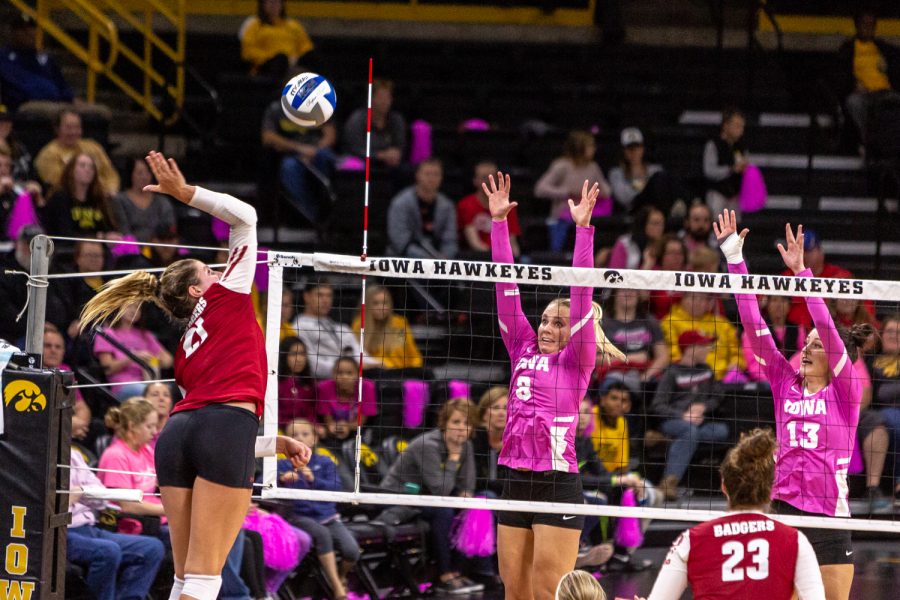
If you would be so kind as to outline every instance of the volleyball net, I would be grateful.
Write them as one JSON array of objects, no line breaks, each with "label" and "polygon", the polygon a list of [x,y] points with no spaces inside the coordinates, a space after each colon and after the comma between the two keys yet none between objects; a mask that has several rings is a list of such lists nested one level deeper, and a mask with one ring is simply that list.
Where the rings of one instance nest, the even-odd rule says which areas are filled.
[{"label": "volleyball net", "polygon": [[[805,481],[836,477],[835,486],[810,486],[809,494],[836,489],[835,496],[848,497],[847,511],[866,520],[779,515],[785,523],[798,526],[900,533],[890,494],[900,470],[888,410],[900,351],[900,321],[892,322],[900,297],[900,282],[718,273],[678,272],[494,263],[489,261],[366,257],[272,251],[267,259],[269,269],[266,332],[269,375],[263,426],[265,436],[281,431],[297,416],[313,422],[318,434],[318,451],[336,462],[341,478],[341,491],[298,489],[282,484],[275,459],[264,459],[261,496],[266,499],[311,500],[384,505],[431,506],[690,521],[705,520],[722,514],[726,506],[720,487],[719,464],[741,434],[757,427],[775,429],[776,406],[796,423],[780,445],[845,444],[836,472],[804,474]],[[566,504],[501,500],[496,497],[504,476],[496,464],[497,450],[483,430],[481,444],[474,444],[475,497],[461,497],[459,485],[447,485],[453,495],[440,495],[403,480],[397,461],[421,462],[405,455],[416,438],[438,428],[442,406],[456,398],[467,398],[480,407],[470,424],[473,430],[490,428],[494,411],[503,410],[510,383],[510,359],[500,336],[494,288],[496,282],[517,283],[524,313],[536,330],[545,307],[555,298],[569,298],[570,286],[591,286],[604,309],[604,328],[611,341],[630,358],[626,364],[598,360],[578,420],[576,438],[587,438],[578,453],[588,504]],[[838,323],[870,322],[886,334],[869,340],[855,369],[863,391],[863,411],[857,435],[821,430],[801,417],[840,409],[819,400],[774,398],[760,361],[745,346],[733,294],[757,294],[784,356],[800,369],[801,352],[810,329],[802,297],[824,297]],[[647,483],[634,506],[619,506],[623,477],[630,474]],[[692,397],[705,406],[702,421],[685,433],[681,413]],[[699,343],[710,350],[692,369],[684,354]],[[875,470],[883,492],[874,511],[869,489]],[[304,341],[305,363],[288,360],[298,349],[294,335]],[[307,374],[318,380],[315,392],[301,392]],[[663,489],[673,476],[678,488],[668,498]],[[551,438],[556,445],[565,431],[555,427]],[[394,466],[393,485],[381,486]],[[335,363],[346,363],[340,374]]]}]

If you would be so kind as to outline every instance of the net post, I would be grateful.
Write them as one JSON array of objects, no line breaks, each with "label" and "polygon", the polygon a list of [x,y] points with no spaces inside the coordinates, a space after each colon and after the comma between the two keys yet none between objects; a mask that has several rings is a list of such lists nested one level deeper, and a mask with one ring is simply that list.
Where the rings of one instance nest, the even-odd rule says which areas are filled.
[{"label": "net post", "polygon": [[[281,327],[281,299],[283,291],[283,267],[276,262],[276,251],[269,250],[267,254],[268,274],[268,294],[267,298],[265,339],[267,362],[267,382],[263,414],[263,436],[275,436],[278,432],[278,376],[280,333]],[[265,457],[263,461],[263,473],[262,482],[264,493],[267,488],[277,484],[277,462],[275,457]]]},{"label": "net post", "polygon": [[[30,243],[31,255],[30,276],[27,283],[29,287],[29,296],[30,300],[28,304],[25,352],[29,354],[41,354],[43,349],[43,341],[46,305],[47,283],[46,277],[49,269],[49,261],[53,251],[53,242],[44,234],[33,237]],[[35,284],[36,280],[43,283]]]}]

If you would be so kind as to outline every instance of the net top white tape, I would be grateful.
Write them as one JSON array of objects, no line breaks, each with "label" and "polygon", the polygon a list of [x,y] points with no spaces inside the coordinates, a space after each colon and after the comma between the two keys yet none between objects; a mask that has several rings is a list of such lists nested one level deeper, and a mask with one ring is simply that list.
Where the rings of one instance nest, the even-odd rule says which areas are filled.
[{"label": "net top white tape", "polygon": [[470,282],[502,282],[559,287],[580,286],[666,291],[754,294],[896,301],[900,300],[900,281],[849,279],[813,278],[773,275],[745,275],[721,273],[569,267],[525,264],[510,264],[476,261],[382,257],[361,257],[324,253],[298,253],[274,252],[270,255],[271,264],[294,268],[312,266],[316,271],[345,273],[393,278],[407,278],[445,280],[460,280]]}]

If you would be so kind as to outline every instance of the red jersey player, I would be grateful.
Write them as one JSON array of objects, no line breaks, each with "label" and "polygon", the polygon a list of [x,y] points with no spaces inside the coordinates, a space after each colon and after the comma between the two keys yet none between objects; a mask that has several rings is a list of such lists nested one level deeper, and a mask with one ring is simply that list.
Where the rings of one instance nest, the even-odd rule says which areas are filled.
[{"label": "red jersey player", "polygon": [[174,318],[188,323],[175,357],[176,380],[184,392],[184,399],[177,405],[157,441],[155,462],[163,505],[169,523],[176,578],[169,598],[216,600],[221,583],[221,571],[249,507],[256,456],[273,455],[276,449],[290,457],[296,468],[307,463],[311,449],[287,437],[257,438],[266,382],[266,361],[263,337],[254,316],[250,295],[257,250],[255,209],[235,198],[187,184],[174,161],[152,151],[146,159],[159,184],[146,186],[145,191],[168,194],[182,202],[224,220],[231,226],[228,263],[223,274],[194,259],[176,261],[159,278],[140,270],[108,283],[83,309],[80,328],[84,329],[108,319],[115,322],[129,305],[151,300]]},{"label": "red jersey player", "polygon": [[742,438],[728,453],[721,467],[722,489],[728,499],[730,514],[701,524],[682,533],[672,546],[648,600],[678,600],[689,584],[696,600],[743,599],[789,600],[796,591],[800,600],[824,600],[825,596],[821,574],[811,545],[804,535],[795,529],[771,519],[763,514],[770,500],[774,471],[775,438],[770,430],[757,429]]}]

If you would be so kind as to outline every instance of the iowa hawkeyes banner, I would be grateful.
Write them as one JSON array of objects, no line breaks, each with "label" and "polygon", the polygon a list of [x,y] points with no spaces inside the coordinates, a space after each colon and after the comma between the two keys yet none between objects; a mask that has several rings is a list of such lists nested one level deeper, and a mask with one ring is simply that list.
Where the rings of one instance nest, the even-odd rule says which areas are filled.
[{"label": "iowa hawkeyes banner", "polygon": [[351,273],[396,278],[451,280],[465,282],[507,282],[564,287],[575,286],[589,286],[597,288],[626,288],[644,290],[691,291],[726,293],[750,293],[772,295],[897,301],[900,296],[900,281],[812,278],[766,275],[737,275],[725,273],[711,273],[571,267],[450,260],[367,257],[363,260],[358,257],[322,253],[306,254],[280,253],[270,252],[269,263],[278,266],[296,268],[312,265],[316,271]]},{"label": "iowa hawkeyes banner", "polygon": [[68,469],[57,469],[56,464],[68,464],[71,426],[71,394],[63,386],[63,375],[54,371],[5,369],[2,373],[2,407],[5,427],[0,439],[0,564],[0,599],[11,600],[63,599],[64,586],[66,526],[69,518],[67,496],[55,490],[68,488]]}]

